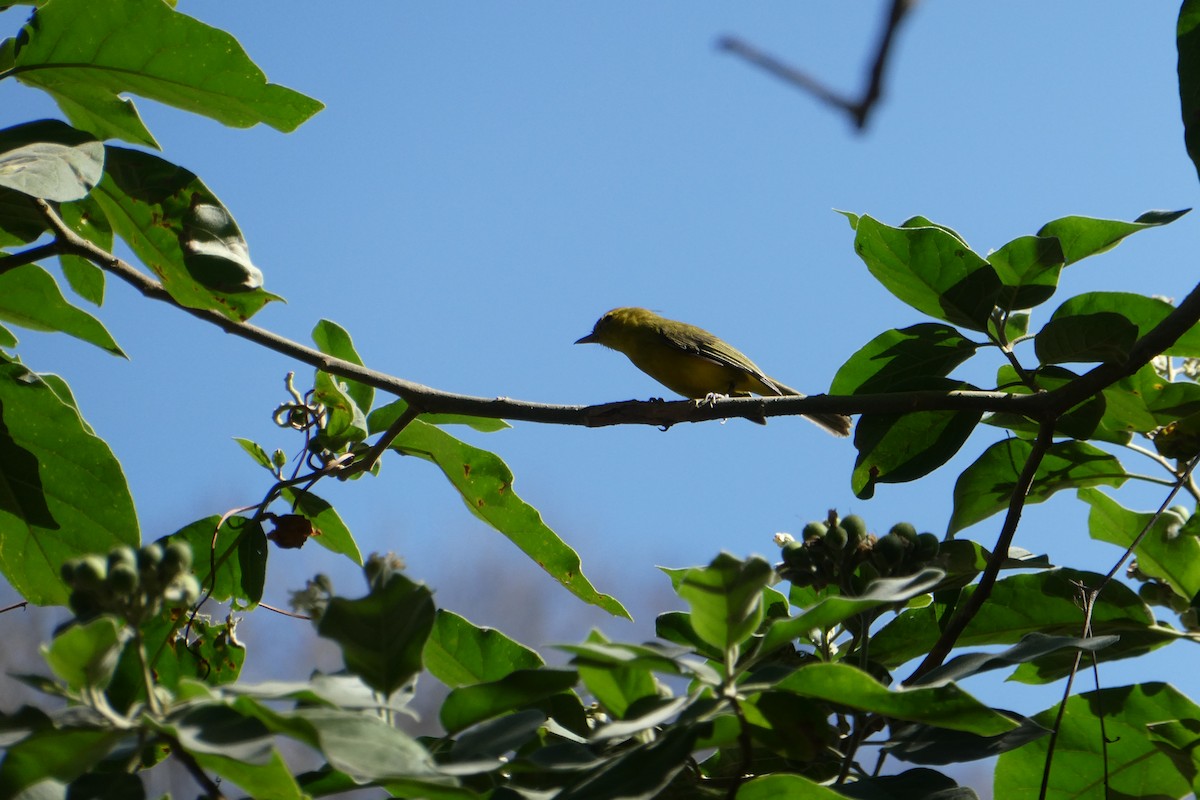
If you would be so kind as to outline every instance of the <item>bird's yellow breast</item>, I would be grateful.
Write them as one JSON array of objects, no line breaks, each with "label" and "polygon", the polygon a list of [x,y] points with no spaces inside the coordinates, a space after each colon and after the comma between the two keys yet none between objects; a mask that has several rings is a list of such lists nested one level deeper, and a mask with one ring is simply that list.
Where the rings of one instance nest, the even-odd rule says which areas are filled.
[{"label": "bird's yellow breast", "polygon": [[651,334],[626,338],[619,348],[641,370],[671,390],[689,398],[703,398],[710,394],[747,395],[752,392],[765,395],[774,395],[779,393],[742,369],[718,363],[709,358],[685,351],[662,336]]}]

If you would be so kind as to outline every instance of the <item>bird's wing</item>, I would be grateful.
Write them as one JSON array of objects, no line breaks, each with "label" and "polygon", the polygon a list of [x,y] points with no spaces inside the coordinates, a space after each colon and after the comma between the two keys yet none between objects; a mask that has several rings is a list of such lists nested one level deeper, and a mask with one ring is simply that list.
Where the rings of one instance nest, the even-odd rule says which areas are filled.
[{"label": "bird's wing", "polygon": [[768,387],[778,390],[781,395],[786,393],[744,354],[703,329],[693,328],[689,333],[692,339],[686,339],[667,330],[661,330],[662,335],[674,346],[723,366],[734,368],[752,376]]}]

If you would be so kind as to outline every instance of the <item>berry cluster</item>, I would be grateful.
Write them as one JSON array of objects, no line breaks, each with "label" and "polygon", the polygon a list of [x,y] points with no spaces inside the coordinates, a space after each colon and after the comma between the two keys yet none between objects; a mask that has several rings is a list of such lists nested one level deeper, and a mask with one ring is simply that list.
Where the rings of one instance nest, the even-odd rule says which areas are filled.
[{"label": "berry cluster", "polygon": [[800,541],[786,534],[781,535],[783,563],[777,567],[780,575],[797,586],[813,586],[819,589],[835,584],[847,595],[860,595],[872,580],[880,577],[901,576],[914,573],[937,557],[940,545],[940,539],[933,533],[918,533],[912,523],[902,522],[893,525],[887,534],[881,537],[868,532],[866,522],[855,514],[840,519],[834,510],[825,521],[812,521],[805,526]]},{"label": "berry cluster", "polygon": [[89,619],[104,613],[111,613],[134,623],[157,615],[165,605],[190,606],[196,602],[200,594],[199,582],[191,573],[192,553],[190,546],[185,542],[173,541],[163,547],[155,543],[147,544],[138,550],[125,546],[114,548],[107,556],[89,555],[69,561],[62,566],[62,579],[72,589],[68,605],[79,619]]}]

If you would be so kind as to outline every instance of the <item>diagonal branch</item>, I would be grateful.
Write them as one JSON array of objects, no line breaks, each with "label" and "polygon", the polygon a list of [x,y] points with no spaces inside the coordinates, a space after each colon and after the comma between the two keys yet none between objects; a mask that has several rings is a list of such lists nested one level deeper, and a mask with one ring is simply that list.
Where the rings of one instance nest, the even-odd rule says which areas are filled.
[{"label": "diagonal branch", "polygon": [[887,22],[876,49],[876,54],[862,96],[856,99],[837,93],[803,71],[791,66],[776,58],[735,37],[727,36],[720,38],[716,44],[719,49],[735,54],[766,71],[813,94],[816,98],[849,115],[857,129],[865,129],[868,118],[881,97],[887,60],[896,34],[903,19],[916,4],[916,0],[893,0],[889,9]]},{"label": "diagonal branch", "polygon": [[1014,538],[1027,497],[1039,467],[1053,441],[1054,419],[1049,419],[1042,422],[1030,453],[1010,497],[1008,510],[999,536],[978,583],[970,596],[956,611],[937,641],[920,665],[903,683],[909,684],[942,664],[967,626],[982,607],[988,598]]}]

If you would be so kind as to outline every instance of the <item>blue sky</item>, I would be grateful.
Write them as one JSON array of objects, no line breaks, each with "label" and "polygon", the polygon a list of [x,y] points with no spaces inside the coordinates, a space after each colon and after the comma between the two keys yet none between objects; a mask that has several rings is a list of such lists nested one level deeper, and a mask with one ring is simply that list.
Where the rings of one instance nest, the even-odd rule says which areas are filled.
[{"label": "blue sky", "polygon": [[[851,248],[852,232],[835,208],[867,213],[893,225],[917,213],[959,230],[981,254],[1067,214],[1131,219],[1147,209],[1193,206],[1197,176],[1183,149],[1174,67],[1174,4],[925,3],[899,33],[883,104],[863,136],[818,102],[713,47],[717,36],[735,34],[810,71],[836,88],[857,91],[885,4],[729,3],[648,4],[622,10],[609,4],[364,4],[336,13],[278,0],[209,5],[183,0],[178,9],[235,34],[271,79],[324,101],[328,109],[290,136],[261,127],[241,132],[143,101],[138,106],[170,159],[198,173],[237,217],[270,289],[289,301],[267,307],[254,322],[304,342],[320,317],[347,327],[369,366],[445,390],[550,402],[593,403],[665,394],[615,352],[571,346],[611,306],[640,305],[701,325],[734,343],[778,379],[809,392],[825,391],[840,364],[879,332],[922,320],[873,281]],[[316,489],[337,505],[365,552],[396,550],[437,589],[439,601],[477,621],[528,636],[533,645],[583,638],[590,623],[631,639],[649,635],[667,583],[653,566],[705,563],[719,550],[773,554],[772,533],[797,530],[832,507],[863,515],[874,530],[908,519],[921,530],[945,531],[954,478],[999,432],[981,428],[954,462],[918,484],[883,487],[871,502],[854,499],[849,487],[854,448],[801,421],[781,418],[764,427],[742,422],[591,430],[521,424],[499,434],[461,436],[504,457],[517,476],[516,489],[583,558],[585,572],[638,616],[637,626],[605,620],[560,591],[514,548],[469,515],[441,476],[423,461],[391,457],[379,479]],[[300,444],[270,425],[286,371],[311,372],[112,283],[100,316],[131,358],[120,362],[67,337],[24,333],[20,352],[33,368],[66,376],[86,416],[125,464],[147,540],[201,517],[256,502],[268,483],[230,439],[240,435],[291,450]],[[1180,297],[1196,283],[1192,259],[1197,220],[1190,216],[1066,271],[1061,296],[1100,288]],[[1086,539],[1084,507],[1065,495],[1029,510],[1016,544],[1063,562],[1104,570],[1120,553]],[[266,600],[278,605],[313,572],[326,571],[347,595],[360,592],[356,569],[317,548],[274,553]],[[2,124],[59,114],[39,93],[0,85]],[[1200,685],[1171,671],[1193,654],[1178,644],[1137,669],[1139,677],[1174,677],[1194,696]],[[309,631],[255,614],[247,629],[305,638]],[[1160,496],[1135,489],[1118,495],[1127,506],[1151,508]],[[1000,526],[995,517],[964,534],[989,544]],[[999,364],[986,358],[968,376],[984,384]],[[259,677],[281,668],[252,656],[247,669]],[[0,13],[4,30],[15,31],[26,11]],[[1112,666],[1109,685],[1133,678]]]}]

